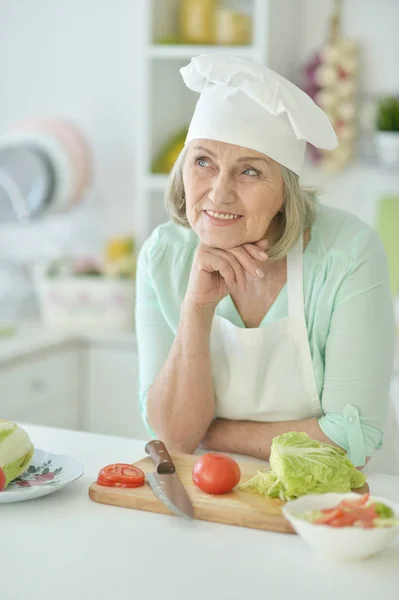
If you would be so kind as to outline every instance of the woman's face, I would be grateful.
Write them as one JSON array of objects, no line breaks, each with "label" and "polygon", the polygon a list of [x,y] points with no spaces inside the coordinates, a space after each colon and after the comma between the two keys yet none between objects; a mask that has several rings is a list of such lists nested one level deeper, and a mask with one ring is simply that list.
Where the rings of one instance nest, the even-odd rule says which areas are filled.
[{"label": "woman's face", "polygon": [[274,233],[276,226],[275,217],[282,207],[284,195],[282,174],[279,164],[261,153],[242,147],[218,141],[199,139],[191,142],[188,150],[183,168],[183,179],[185,191],[187,216],[190,225],[202,242],[210,246],[226,249],[257,241]]}]

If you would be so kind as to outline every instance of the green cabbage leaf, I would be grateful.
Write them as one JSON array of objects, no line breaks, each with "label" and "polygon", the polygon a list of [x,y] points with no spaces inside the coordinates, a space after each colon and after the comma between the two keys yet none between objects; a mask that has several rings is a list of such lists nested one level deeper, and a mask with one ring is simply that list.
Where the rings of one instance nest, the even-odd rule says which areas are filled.
[{"label": "green cabbage leaf", "polygon": [[6,486],[24,472],[30,464],[34,451],[34,447],[26,431],[16,424],[0,418],[0,467],[4,472],[6,481],[4,486]]}]

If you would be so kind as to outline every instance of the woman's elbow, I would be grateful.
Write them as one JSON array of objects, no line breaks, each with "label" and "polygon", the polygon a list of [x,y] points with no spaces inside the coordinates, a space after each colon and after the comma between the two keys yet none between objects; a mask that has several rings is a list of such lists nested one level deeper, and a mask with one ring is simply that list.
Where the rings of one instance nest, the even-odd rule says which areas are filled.
[{"label": "woman's elbow", "polygon": [[162,440],[165,444],[165,445],[171,453],[184,454],[194,454],[197,448],[197,444],[193,444],[190,440],[178,439],[174,437],[169,438],[166,436],[162,436]]},{"label": "woman's elbow", "polygon": [[200,441],[197,442],[196,436],[189,432],[187,427],[183,428],[179,427],[168,419],[167,418],[163,419],[158,413],[153,419],[150,410],[147,416],[149,426],[156,435],[166,446],[169,452],[174,453],[193,454],[197,448]]},{"label": "woman's elbow", "polygon": [[181,413],[177,414],[158,402],[154,402],[155,398],[149,392],[147,400],[147,421],[150,427],[163,442],[170,452],[190,454],[194,453],[205,436],[209,423],[210,419],[195,419]]},{"label": "woman's elbow", "polygon": [[166,426],[153,427],[151,426],[156,433],[157,437],[163,442],[170,453],[189,454],[193,454],[199,445],[190,437]]}]

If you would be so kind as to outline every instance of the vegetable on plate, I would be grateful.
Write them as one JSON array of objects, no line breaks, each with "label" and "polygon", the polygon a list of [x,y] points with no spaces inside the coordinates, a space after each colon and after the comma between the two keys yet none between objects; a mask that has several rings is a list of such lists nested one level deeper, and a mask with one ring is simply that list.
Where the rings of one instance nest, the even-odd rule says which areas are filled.
[{"label": "vegetable on plate", "polygon": [[396,519],[393,510],[388,506],[380,502],[374,502],[369,500],[369,492],[360,496],[356,499],[346,499],[341,501],[337,506],[304,514],[302,518],[314,524],[328,526],[337,528],[348,527],[359,527],[365,529],[370,529],[378,527],[387,527],[399,525],[399,519]]},{"label": "vegetable on plate", "polygon": [[136,488],[144,485],[145,481],[145,475],[143,471],[134,465],[123,463],[117,463],[108,465],[100,470],[97,480],[97,484],[108,487],[132,488]]},{"label": "vegetable on plate", "polygon": [[193,482],[203,491],[207,493],[216,495],[230,492],[239,483],[241,475],[240,469],[238,464],[232,457],[217,453],[207,453],[199,458],[194,465],[192,474]]},{"label": "vegetable on plate", "polygon": [[366,480],[365,475],[355,467],[342,449],[313,440],[305,433],[291,432],[275,437],[272,442],[270,460],[270,471],[259,471],[248,481],[240,485],[240,489],[248,489],[260,494],[285,501],[289,501],[307,494],[319,494],[331,492],[349,492],[354,489],[362,487]]},{"label": "vegetable on plate", "polygon": [[5,474],[2,468],[0,468],[0,492],[4,491],[6,483],[6,479]]},{"label": "vegetable on plate", "polygon": [[[4,474],[0,476],[0,491],[4,491],[8,484],[24,472],[28,467],[31,461],[34,451],[34,447],[26,431],[14,423],[0,418],[0,471]],[[3,479],[3,485],[1,482]]]}]

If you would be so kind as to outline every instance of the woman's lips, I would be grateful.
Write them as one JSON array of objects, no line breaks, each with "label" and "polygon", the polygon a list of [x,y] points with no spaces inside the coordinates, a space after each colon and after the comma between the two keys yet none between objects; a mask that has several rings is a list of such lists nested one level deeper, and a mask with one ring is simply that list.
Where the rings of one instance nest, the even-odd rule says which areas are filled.
[{"label": "woman's lips", "polygon": [[207,220],[213,224],[219,226],[228,226],[232,225],[236,223],[243,218],[241,214],[231,213],[219,211],[207,210],[203,210],[204,214]]}]

